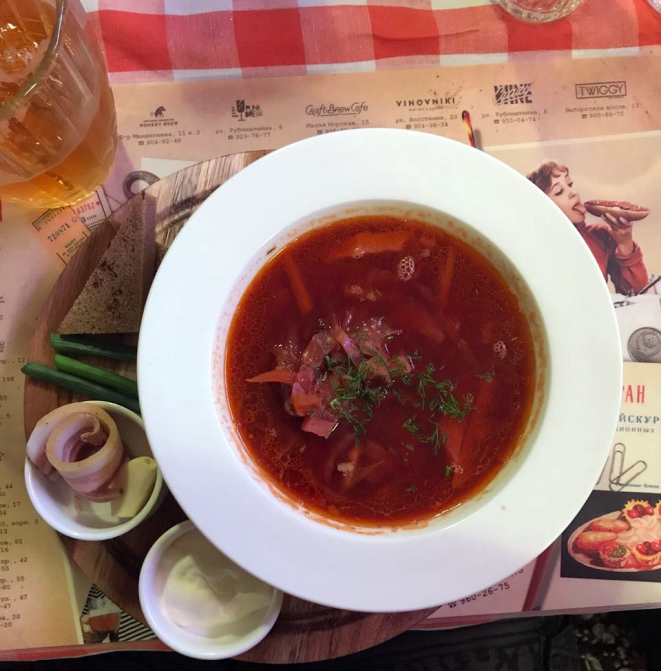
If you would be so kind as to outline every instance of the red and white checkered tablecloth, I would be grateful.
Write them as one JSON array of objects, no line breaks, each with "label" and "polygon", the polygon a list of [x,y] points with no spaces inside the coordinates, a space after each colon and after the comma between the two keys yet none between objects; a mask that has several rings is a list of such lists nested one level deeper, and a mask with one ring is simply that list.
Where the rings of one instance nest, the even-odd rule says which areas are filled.
[{"label": "red and white checkered tablecloth", "polygon": [[109,70],[114,82],[308,74],[324,72],[365,71],[392,68],[503,62],[528,57],[533,52],[582,58],[606,55],[631,55],[661,45],[661,16],[644,0],[585,0],[571,16],[550,24],[533,25],[516,20],[489,0],[82,0],[105,46]]}]

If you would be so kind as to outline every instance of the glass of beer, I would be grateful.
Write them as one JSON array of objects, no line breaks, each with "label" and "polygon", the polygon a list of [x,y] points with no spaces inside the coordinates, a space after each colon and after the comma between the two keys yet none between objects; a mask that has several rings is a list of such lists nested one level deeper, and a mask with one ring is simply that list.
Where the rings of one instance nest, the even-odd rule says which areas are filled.
[{"label": "glass of beer", "polygon": [[532,22],[545,22],[554,21],[568,15],[583,1],[581,0],[499,0],[499,4],[511,14],[520,19]]},{"label": "glass of beer", "polygon": [[87,17],[78,0],[0,0],[0,199],[16,201],[40,208],[60,207],[78,202],[92,193],[106,177],[111,168],[116,147],[116,122],[114,102],[100,48],[91,34],[88,41],[85,31]]}]

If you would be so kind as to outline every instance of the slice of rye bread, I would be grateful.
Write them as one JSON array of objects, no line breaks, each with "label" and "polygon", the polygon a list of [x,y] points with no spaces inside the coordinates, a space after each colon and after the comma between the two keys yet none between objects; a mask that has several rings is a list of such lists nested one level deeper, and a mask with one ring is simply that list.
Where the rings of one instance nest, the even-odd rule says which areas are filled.
[{"label": "slice of rye bread", "polygon": [[138,333],[145,301],[155,273],[155,243],[156,199],[143,193],[133,198],[129,205],[130,211],[69,311],[59,326],[59,334],[89,334]]}]

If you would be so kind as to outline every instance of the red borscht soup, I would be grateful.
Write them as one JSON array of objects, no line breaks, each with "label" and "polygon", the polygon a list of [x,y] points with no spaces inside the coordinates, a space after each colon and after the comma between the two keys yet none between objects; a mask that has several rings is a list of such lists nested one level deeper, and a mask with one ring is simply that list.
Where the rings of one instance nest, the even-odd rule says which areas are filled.
[{"label": "red borscht soup", "polygon": [[344,220],[302,235],[275,254],[253,279],[239,303],[228,335],[225,374],[229,404],[235,425],[252,459],[276,486],[305,507],[329,517],[363,525],[400,524],[421,520],[451,509],[484,487],[508,460],[527,426],[535,383],[535,357],[530,328],[518,300],[502,276],[484,256],[446,231],[417,221],[386,216],[366,216]]}]

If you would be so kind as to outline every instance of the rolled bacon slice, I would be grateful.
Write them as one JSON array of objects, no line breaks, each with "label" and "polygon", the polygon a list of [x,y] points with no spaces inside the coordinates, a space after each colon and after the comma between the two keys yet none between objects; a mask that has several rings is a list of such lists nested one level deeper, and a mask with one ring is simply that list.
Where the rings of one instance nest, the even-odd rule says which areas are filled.
[{"label": "rolled bacon slice", "polygon": [[109,486],[123,461],[124,451],[115,422],[107,412],[98,406],[85,403],[76,403],[59,408],[46,416],[37,424],[28,441],[28,459],[40,470],[47,475],[54,470],[77,492],[94,500],[108,500],[116,495]]},{"label": "rolled bacon slice", "polygon": [[[107,412],[99,408],[82,413],[75,413],[64,419],[52,432],[47,442],[46,453],[50,463],[73,489],[82,494],[91,493],[101,488],[113,478],[121,463],[123,455],[123,446],[115,423]],[[80,450],[98,447],[98,449],[85,459],[77,460]]]},{"label": "rolled bacon slice", "polygon": [[65,418],[76,412],[88,412],[92,405],[83,402],[79,402],[60,407],[52,411],[40,419],[35,426],[27,442],[27,459],[36,466],[40,471],[46,475],[52,474],[54,469],[48,460],[46,454],[46,445],[49,437],[54,428]]}]

